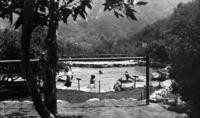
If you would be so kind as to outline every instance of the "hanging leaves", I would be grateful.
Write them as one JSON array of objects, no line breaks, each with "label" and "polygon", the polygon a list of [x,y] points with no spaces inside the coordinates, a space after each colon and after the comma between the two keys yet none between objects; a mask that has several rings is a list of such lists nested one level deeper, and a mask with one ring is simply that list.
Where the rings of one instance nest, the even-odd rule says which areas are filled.
[{"label": "hanging leaves", "polygon": [[123,18],[125,16],[120,13],[114,10],[114,14],[117,18],[122,17]]},{"label": "hanging leaves", "polygon": [[23,21],[23,14],[19,16],[14,25],[16,30],[18,27],[19,29],[20,25],[22,25]]},{"label": "hanging leaves", "polygon": [[68,2],[66,4],[68,5],[74,1],[75,0],[68,0]]},{"label": "hanging leaves", "polygon": [[114,15],[118,18],[119,18],[119,16],[118,12],[114,11]]},{"label": "hanging leaves", "polygon": [[137,12],[133,9],[129,7],[127,7],[126,11],[126,15],[128,19],[129,18],[133,20],[136,20],[137,22],[137,19],[135,15],[135,12]]},{"label": "hanging leaves", "polygon": [[[146,3],[148,2],[144,2],[142,1],[136,2],[133,0],[106,0],[104,4],[103,3],[104,7],[104,11],[109,11],[114,10],[114,14],[117,18],[126,16],[126,17],[131,19],[133,20],[137,20],[137,19],[135,15],[136,12],[134,8],[134,5],[138,5],[139,6],[148,4]],[[122,13],[117,12],[119,11]]]},{"label": "hanging leaves", "polygon": [[135,4],[141,6],[142,5],[146,5],[148,3],[146,2],[140,1]]},{"label": "hanging leaves", "polygon": [[67,23],[67,20],[70,15],[71,13],[72,15],[72,10],[68,8],[65,8],[61,9],[61,14],[60,15],[64,23]]},{"label": "hanging leaves", "polygon": [[[84,19],[86,19],[87,15],[86,9],[92,9],[92,0],[62,0],[59,5],[59,7],[57,11],[57,15],[58,19],[56,20],[62,21],[65,23],[67,23],[69,17],[72,16],[73,20],[76,20],[79,16]],[[143,6],[141,5],[145,5],[148,3],[142,1],[136,2],[133,0],[105,0],[105,3],[103,4],[104,8],[104,11],[113,11],[116,18],[124,17],[125,16],[130,19],[134,20],[138,20],[137,19],[135,15],[136,12],[134,8],[134,5]],[[17,13],[19,16],[14,25],[16,29],[17,28],[22,24],[23,20],[23,16],[22,12],[24,8],[23,7],[24,0],[0,0],[0,17],[2,18],[6,18],[10,19],[11,24],[12,22],[12,17],[13,13]],[[49,21],[49,7],[48,5],[49,1],[47,0],[36,0],[35,3],[35,11],[34,22],[33,24],[37,26],[38,25],[48,25]]]}]

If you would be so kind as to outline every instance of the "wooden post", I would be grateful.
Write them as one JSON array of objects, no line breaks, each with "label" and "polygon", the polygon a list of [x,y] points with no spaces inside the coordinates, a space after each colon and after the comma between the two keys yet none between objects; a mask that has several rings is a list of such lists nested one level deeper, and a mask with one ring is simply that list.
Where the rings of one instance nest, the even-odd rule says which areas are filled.
[{"label": "wooden post", "polygon": [[141,95],[140,100],[143,100],[143,92],[141,92]]},{"label": "wooden post", "polygon": [[[40,69],[41,69],[40,72],[39,83],[39,87],[42,88],[43,91],[41,92],[44,92],[44,85],[44,81],[46,81],[45,76],[45,65],[46,59],[45,58],[45,54],[46,53],[42,52],[40,58],[39,62],[40,61],[41,62]],[[42,81],[43,83],[41,83]],[[42,86],[41,87],[41,85],[42,85]]]},{"label": "wooden post", "polygon": [[134,75],[133,74],[134,80],[134,88],[136,88],[136,84],[138,76]]},{"label": "wooden post", "polygon": [[101,84],[99,79],[99,92],[100,94],[101,92],[101,85],[100,84]]},{"label": "wooden post", "polygon": [[136,78],[135,76],[134,84],[134,88],[136,88]]},{"label": "wooden post", "polygon": [[146,105],[149,105],[149,57],[147,54],[146,59]]},{"label": "wooden post", "polygon": [[77,77],[78,83],[78,91],[80,91],[80,80],[82,79],[78,78]]},{"label": "wooden post", "polygon": [[80,90],[80,80],[78,80],[78,90]]}]

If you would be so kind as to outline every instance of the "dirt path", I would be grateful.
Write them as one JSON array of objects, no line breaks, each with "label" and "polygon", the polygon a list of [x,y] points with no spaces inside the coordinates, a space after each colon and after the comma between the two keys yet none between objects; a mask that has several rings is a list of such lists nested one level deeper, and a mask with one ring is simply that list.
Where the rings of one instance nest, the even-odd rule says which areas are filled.
[{"label": "dirt path", "polygon": [[[100,100],[100,102],[97,98],[96,100],[84,102],[85,103],[70,103],[65,101],[59,100],[58,103],[58,110],[60,118],[64,118],[64,115],[65,116],[73,116],[72,118],[187,118],[187,115],[183,114],[178,114],[174,112],[168,111],[160,105],[158,104],[151,103],[151,104],[147,106],[145,105],[145,101],[138,101],[133,99],[129,99],[115,100],[114,99]],[[17,118],[21,118],[21,117],[25,118],[30,117],[37,118],[39,117],[37,113],[34,109],[33,103],[28,101],[18,102],[20,101],[4,101],[0,102],[0,118],[13,118],[11,117]],[[66,118],[70,118],[71,117],[65,117]]]}]

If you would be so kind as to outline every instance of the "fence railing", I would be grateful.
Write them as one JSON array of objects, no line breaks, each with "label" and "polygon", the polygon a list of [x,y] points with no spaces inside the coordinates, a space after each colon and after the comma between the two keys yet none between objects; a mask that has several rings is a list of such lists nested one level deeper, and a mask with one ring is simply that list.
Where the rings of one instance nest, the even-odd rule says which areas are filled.
[{"label": "fence railing", "polygon": [[70,58],[68,57],[75,58],[86,58],[99,57],[97,58],[106,57],[126,57],[131,55],[125,54],[74,54],[72,55],[63,55],[62,58]]},{"label": "fence railing", "polygon": [[[58,61],[115,61],[130,60],[145,60],[145,57],[105,57],[107,58],[103,57],[105,58],[59,58]],[[9,63],[9,64],[14,63],[18,63],[22,61],[20,60],[0,60],[0,64],[4,64]],[[30,59],[30,62],[36,62],[40,61],[40,59]]]}]

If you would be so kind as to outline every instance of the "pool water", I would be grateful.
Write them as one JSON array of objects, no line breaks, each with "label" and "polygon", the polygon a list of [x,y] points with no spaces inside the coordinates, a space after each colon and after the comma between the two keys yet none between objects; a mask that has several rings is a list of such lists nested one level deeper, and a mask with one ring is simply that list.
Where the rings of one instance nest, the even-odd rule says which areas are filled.
[{"label": "pool water", "polygon": [[[146,67],[140,66],[137,66],[133,67],[121,67],[103,68],[89,68],[83,67],[85,68],[77,67],[72,67],[73,78],[71,87],[66,87],[64,86],[64,82],[57,82],[57,88],[60,89],[73,89],[77,90],[78,88],[78,82],[76,78],[81,78],[80,85],[80,90],[85,91],[98,92],[99,90],[99,81],[100,79],[101,91],[101,92],[114,91],[113,88],[113,86],[119,78],[125,79],[124,73],[126,72],[124,71],[128,71],[130,75],[135,75],[140,77],[138,78],[145,81],[141,82],[137,82],[136,87],[143,87],[145,84]],[[90,86],[90,77],[92,74],[96,76],[95,79],[95,87],[94,89],[90,89],[89,84]],[[150,84],[155,85],[155,86],[158,85],[158,82],[150,82]],[[128,83],[130,84],[126,84],[125,86],[131,86],[135,83]],[[62,75],[65,72],[60,72],[58,76]],[[99,74],[99,70],[100,70],[104,73],[103,74]],[[150,69],[150,73],[154,72],[154,70],[152,69]]]}]

